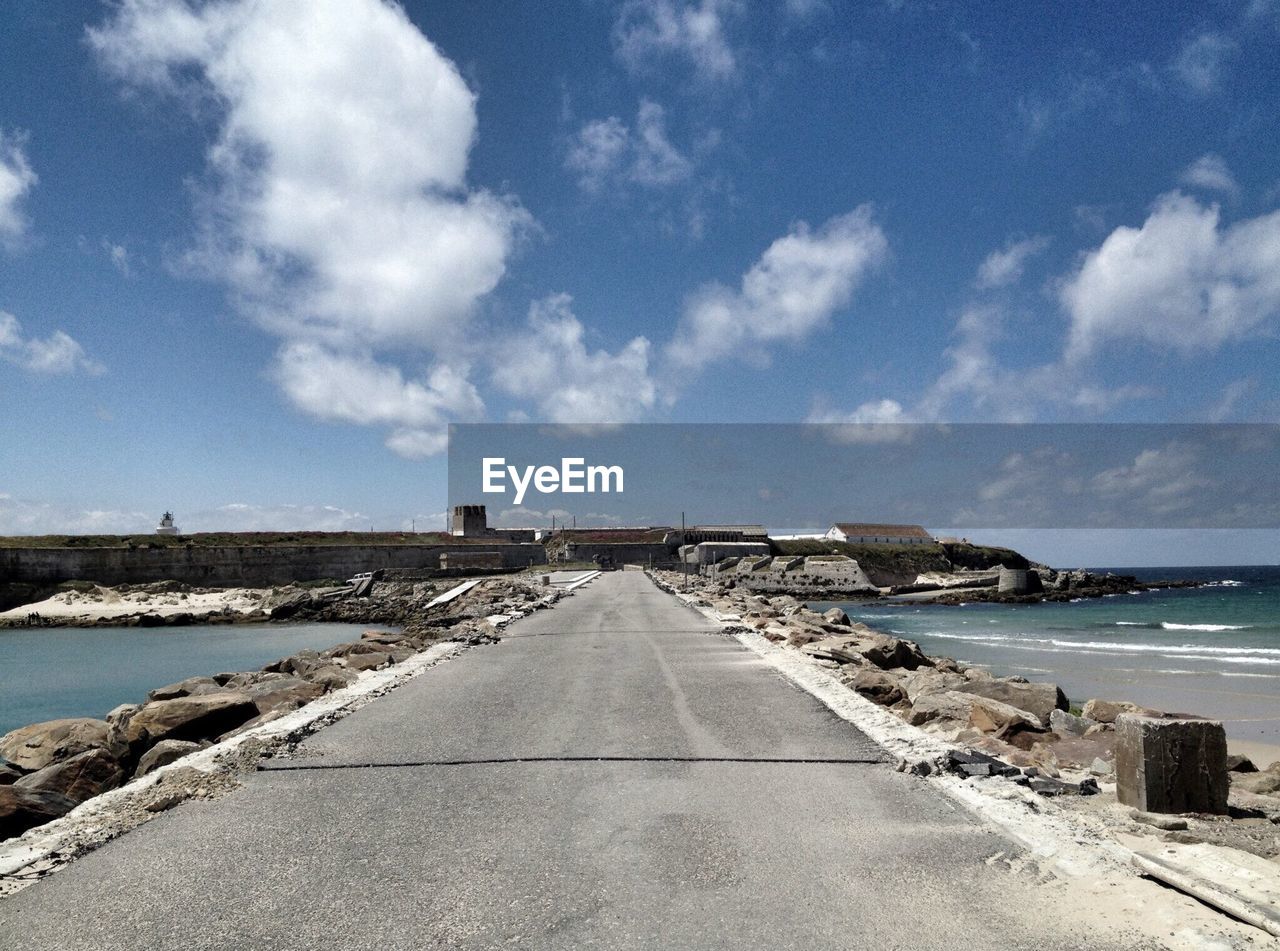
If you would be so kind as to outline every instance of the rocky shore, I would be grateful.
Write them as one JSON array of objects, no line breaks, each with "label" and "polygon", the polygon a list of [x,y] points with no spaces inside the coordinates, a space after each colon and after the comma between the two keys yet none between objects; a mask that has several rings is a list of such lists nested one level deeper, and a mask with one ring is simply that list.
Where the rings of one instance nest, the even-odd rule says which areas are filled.
[{"label": "rocky shore", "polygon": [[1117,718],[1124,713],[1167,716],[1121,700],[1080,698],[1077,706],[1056,684],[1031,682],[1022,677],[998,677],[950,658],[926,656],[916,644],[853,622],[838,608],[819,614],[791,595],[757,593],[674,572],[653,572],[659,584],[672,591],[685,591],[733,627],[750,631],[828,671],[839,683],[945,745],[946,755],[900,764],[918,775],[944,773],[982,782],[995,777],[1028,788],[1070,810],[1088,813],[1119,833],[1158,837],[1164,841],[1228,846],[1280,863],[1280,760],[1262,768],[1240,755],[1229,759],[1229,814],[1158,815],[1136,812],[1117,803],[1115,780]]},{"label": "rocky shore", "polygon": [[[495,638],[499,623],[554,603],[562,592],[533,584],[535,579],[516,575],[477,582],[451,600],[432,584],[378,584],[373,597],[336,599],[321,589],[291,587],[264,592],[261,597],[246,599],[242,593],[224,594],[250,605],[242,611],[216,609],[198,619],[201,624],[217,618],[336,620],[398,626],[398,632],[368,631],[359,639],[321,651],[305,650],[265,665],[260,671],[227,672],[191,678],[153,690],[138,703],[118,706],[100,719],[76,717],[23,726],[0,737],[0,841],[64,815],[91,798],[121,786],[219,742],[285,716],[322,697],[356,683],[367,672],[391,668],[446,640],[478,645]],[[189,623],[180,611],[157,616],[161,623]],[[138,620],[139,615],[116,614],[104,620],[109,624]],[[142,593],[181,602],[172,589]],[[161,796],[160,809],[176,804]]]}]

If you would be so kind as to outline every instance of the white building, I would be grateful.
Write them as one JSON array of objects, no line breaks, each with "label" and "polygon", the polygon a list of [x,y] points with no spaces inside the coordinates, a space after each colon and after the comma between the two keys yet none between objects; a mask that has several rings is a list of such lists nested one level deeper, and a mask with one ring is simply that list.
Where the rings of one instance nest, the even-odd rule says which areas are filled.
[{"label": "white building", "polygon": [[935,540],[923,527],[916,525],[906,525],[863,523],[834,523],[824,537],[831,540],[856,544],[890,544],[897,545],[932,544]]},{"label": "white building", "polygon": [[171,512],[166,511],[160,521],[155,531],[159,535],[176,535],[180,534],[180,530],[174,523],[174,518]]}]

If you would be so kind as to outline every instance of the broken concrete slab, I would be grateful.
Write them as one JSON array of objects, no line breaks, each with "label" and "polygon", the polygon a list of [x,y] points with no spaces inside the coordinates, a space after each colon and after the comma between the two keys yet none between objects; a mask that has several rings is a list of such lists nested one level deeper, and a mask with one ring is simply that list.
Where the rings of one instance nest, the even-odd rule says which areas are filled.
[{"label": "broken concrete slab", "polygon": [[1221,722],[1203,719],[1164,719],[1123,712],[1116,718],[1116,746],[1115,765],[1118,801],[1147,813],[1203,813],[1226,814],[1229,786],[1225,732]]}]

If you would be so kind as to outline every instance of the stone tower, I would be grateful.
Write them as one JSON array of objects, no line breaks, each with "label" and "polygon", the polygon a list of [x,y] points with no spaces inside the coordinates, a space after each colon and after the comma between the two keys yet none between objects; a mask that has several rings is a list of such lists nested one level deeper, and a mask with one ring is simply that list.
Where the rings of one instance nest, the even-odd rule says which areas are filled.
[{"label": "stone tower", "polygon": [[459,505],[453,507],[451,519],[451,534],[455,536],[463,536],[467,537],[482,536],[488,534],[486,509],[485,505]]}]

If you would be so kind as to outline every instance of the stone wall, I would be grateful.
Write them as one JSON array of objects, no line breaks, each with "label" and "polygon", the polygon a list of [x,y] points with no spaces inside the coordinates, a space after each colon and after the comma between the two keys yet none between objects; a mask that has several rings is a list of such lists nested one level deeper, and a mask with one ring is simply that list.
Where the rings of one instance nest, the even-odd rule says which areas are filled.
[{"label": "stone wall", "polygon": [[[453,551],[467,551],[468,547],[443,545],[336,545],[328,546],[251,546],[127,548],[24,548],[0,549],[0,582],[50,584],[76,579],[110,585],[170,580],[199,585],[270,585],[324,578],[343,579],[360,572],[387,569],[439,568],[441,554]],[[484,549],[501,555],[501,565],[513,568],[546,563],[545,549],[539,544],[495,544]]]}]

